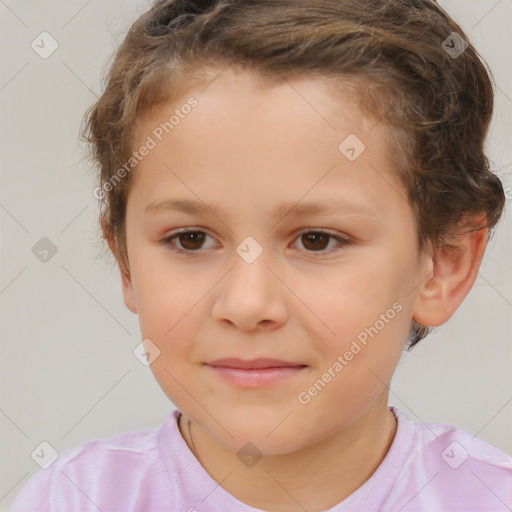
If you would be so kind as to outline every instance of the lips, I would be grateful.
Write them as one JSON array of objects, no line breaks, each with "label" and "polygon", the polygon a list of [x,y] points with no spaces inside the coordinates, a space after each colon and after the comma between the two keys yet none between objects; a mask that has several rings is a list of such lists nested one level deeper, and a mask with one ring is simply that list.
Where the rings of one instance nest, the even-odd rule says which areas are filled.
[{"label": "lips", "polygon": [[235,358],[227,358],[205,363],[207,371],[216,378],[220,378],[222,381],[238,388],[249,389],[255,390],[279,385],[290,379],[296,378],[305,372],[307,365],[294,362],[265,358],[246,360]]},{"label": "lips", "polygon": [[300,363],[267,358],[261,358],[250,360],[246,360],[235,358],[223,358],[206,364],[213,367],[220,367],[241,369],[248,370],[254,370],[272,368],[302,367],[308,366]]}]

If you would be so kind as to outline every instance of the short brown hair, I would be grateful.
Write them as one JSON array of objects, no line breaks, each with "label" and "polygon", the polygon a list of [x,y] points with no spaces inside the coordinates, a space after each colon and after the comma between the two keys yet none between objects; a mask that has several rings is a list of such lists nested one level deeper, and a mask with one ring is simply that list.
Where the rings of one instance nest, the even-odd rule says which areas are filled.
[{"label": "short brown hair", "polygon": [[[389,127],[389,146],[393,147],[397,172],[408,193],[408,200],[415,216],[419,248],[447,246],[460,222],[475,214],[485,213],[486,224],[475,229],[494,228],[504,208],[505,196],[500,179],[492,173],[483,147],[493,110],[494,95],[489,67],[468,40],[460,27],[434,0],[157,0],[131,27],[116,53],[107,75],[104,93],[85,115],[82,136],[91,146],[91,157],[100,170],[99,185],[101,189],[131,156],[137,123],[150,108],[183,93],[190,85],[204,81],[210,71],[232,65],[242,70],[254,71],[270,80],[294,77],[317,77],[338,80],[341,90],[351,88],[362,109]],[[123,180],[100,197],[100,222],[104,239],[114,241],[114,257],[124,273],[129,273],[125,232],[126,197],[132,180],[129,173]],[[409,350],[430,332],[430,327],[418,325],[413,319],[408,341]],[[456,55],[450,48],[460,49]]]}]

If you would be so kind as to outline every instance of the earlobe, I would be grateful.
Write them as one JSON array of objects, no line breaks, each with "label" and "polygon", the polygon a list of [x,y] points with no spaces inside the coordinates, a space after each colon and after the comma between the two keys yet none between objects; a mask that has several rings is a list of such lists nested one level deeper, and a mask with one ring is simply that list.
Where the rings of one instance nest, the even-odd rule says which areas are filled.
[{"label": "earlobe", "polygon": [[418,289],[416,301],[413,311],[413,318],[419,324],[430,327],[439,326],[449,320],[469,292],[476,279],[488,240],[488,229],[484,226],[485,219],[478,215],[473,222],[473,227],[450,244],[434,250],[430,264],[431,271],[430,275],[421,285]]},{"label": "earlobe", "polygon": [[106,240],[112,253],[118,262],[121,278],[123,300],[129,310],[136,314],[137,312],[135,295],[129,270],[122,264],[117,245],[113,235],[106,222],[105,218],[101,218],[101,226]]},{"label": "earlobe", "polygon": [[130,274],[127,273],[122,270],[121,271],[122,293],[125,304],[130,311],[137,314],[137,310],[135,296],[132,283]]}]

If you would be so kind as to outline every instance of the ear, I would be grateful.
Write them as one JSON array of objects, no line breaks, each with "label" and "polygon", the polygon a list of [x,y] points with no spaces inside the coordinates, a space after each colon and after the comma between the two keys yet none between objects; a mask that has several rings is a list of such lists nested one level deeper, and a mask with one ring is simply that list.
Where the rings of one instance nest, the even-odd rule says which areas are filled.
[{"label": "ear", "polygon": [[137,314],[137,307],[136,303],[134,290],[132,284],[131,276],[130,273],[126,273],[121,269],[121,275],[122,289],[123,299],[127,307],[132,313]]},{"label": "ear", "polygon": [[442,325],[452,316],[469,292],[476,279],[489,237],[488,229],[485,225],[485,215],[478,215],[471,218],[469,222],[464,222],[465,227],[469,226],[465,233],[450,241],[450,244],[434,250],[430,257],[429,266],[431,272],[429,276],[420,286],[413,311],[413,317],[415,321],[424,326],[432,327]]},{"label": "ear", "polygon": [[123,300],[128,309],[136,314],[137,313],[136,300],[129,268],[125,268],[122,264],[119,255],[118,245],[111,231],[103,218],[100,220],[103,232],[111,251],[115,257],[119,267],[121,279]]}]

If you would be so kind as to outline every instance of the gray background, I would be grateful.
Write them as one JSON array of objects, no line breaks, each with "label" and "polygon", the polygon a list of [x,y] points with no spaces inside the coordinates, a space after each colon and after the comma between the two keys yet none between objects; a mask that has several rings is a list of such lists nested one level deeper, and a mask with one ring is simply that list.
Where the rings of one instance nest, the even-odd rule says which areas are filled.
[{"label": "gray background", "polygon": [[[44,440],[60,452],[95,438],[109,437],[125,431],[159,426],[173,406],[160,389],[149,368],[142,365],[131,352],[141,341],[137,318],[123,304],[119,277],[99,256],[96,200],[92,197],[93,171],[84,159],[83,148],[76,138],[84,111],[99,96],[101,73],[113,50],[137,15],[143,12],[150,2],[119,0],[48,0],[41,2],[22,0],[0,0],[0,56],[1,154],[0,221],[2,237],[0,287],[1,323],[1,408],[0,510],[7,510],[20,488],[38,468],[29,454]],[[507,209],[489,246],[475,286],[453,317],[401,360],[391,386],[390,402],[413,420],[453,424],[512,454],[511,260],[512,160],[510,143],[512,99],[510,46],[512,0],[448,0],[441,2],[488,61],[495,75],[497,107],[487,149],[507,189]],[[51,56],[43,60],[30,46],[42,31],[47,31],[60,45]],[[45,236],[57,247],[57,253],[44,264],[31,250]]]}]

